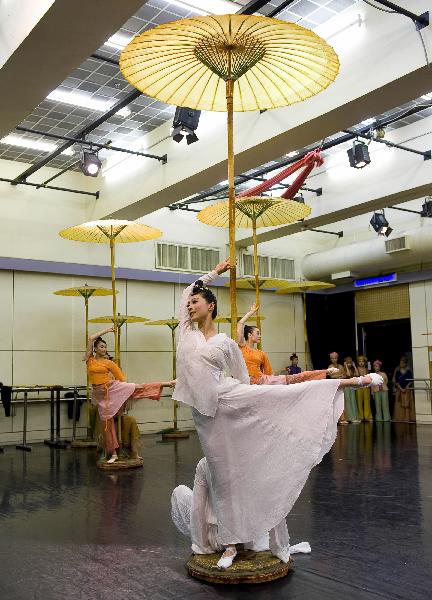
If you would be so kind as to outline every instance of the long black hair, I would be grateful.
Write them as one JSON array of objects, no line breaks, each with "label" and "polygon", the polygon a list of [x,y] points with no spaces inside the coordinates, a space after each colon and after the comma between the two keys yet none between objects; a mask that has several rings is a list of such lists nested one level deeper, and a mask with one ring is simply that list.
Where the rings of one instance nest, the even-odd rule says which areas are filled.
[{"label": "long black hair", "polygon": [[196,281],[192,290],[192,295],[199,295],[203,297],[209,304],[214,302],[214,308],[212,312],[212,319],[215,319],[217,316],[217,299],[213,292],[207,287],[203,285],[205,284],[200,280]]}]

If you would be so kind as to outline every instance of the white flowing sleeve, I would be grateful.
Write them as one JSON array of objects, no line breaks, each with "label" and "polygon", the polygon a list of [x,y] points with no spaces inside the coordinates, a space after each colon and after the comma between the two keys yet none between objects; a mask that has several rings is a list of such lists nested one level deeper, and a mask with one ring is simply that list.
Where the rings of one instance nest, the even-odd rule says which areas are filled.
[{"label": "white flowing sleeve", "polygon": [[[195,282],[184,289],[181,298],[179,310],[179,331],[180,335],[192,329],[193,326],[189,316],[189,313],[187,307],[192,290],[195,284]],[[216,271],[212,271],[207,274],[202,276],[199,280],[201,280],[206,286],[219,276]]]},{"label": "white flowing sleeve", "polygon": [[230,366],[229,364],[231,375],[241,383],[246,384],[250,384],[250,377],[242,354],[237,344],[232,340],[228,338],[229,342]]}]

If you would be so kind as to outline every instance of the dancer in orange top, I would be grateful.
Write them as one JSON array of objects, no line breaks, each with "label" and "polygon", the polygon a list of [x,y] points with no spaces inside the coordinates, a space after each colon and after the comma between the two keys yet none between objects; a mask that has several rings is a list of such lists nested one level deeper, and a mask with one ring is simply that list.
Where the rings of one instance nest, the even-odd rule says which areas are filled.
[{"label": "dancer in orange top", "polygon": [[115,330],[111,327],[89,337],[85,358],[89,378],[89,382],[92,386],[92,402],[97,405],[101,420],[105,421],[104,436],[104,448],[107,453],[111,453],[110,463],[118,460],[117,450],[119,446],[114,423],[114,417],[121,413],[122,409],[128,400],[136,400],[145,398],[159,401],[162,387],[173,387],[174,382],[156,382],[145,384],[128,383],[122,371],[115,362],[106,358],[107,354],[107,345],[101,336]]},{"label": "dancer in orange top", "polygon": [[269,359],[266,353],[253,347],[261,341],[261,333],[258,327],[245,325],[246,321],[258,311],[258,306],[253,304],[248,312],[239,321],[237,327],[237,342],[243,355],[250,378],[251,384],[267,385],[288,384],[300,383],[307,381],[324,379],[332,371],[326,370],[306,371],[293,375],[274,375]]}]

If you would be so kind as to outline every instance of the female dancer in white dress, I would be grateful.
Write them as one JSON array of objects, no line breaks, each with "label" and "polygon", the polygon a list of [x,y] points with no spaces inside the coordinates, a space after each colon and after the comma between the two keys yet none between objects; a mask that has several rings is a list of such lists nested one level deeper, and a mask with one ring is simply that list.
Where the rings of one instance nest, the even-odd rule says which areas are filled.
[{"label": "female dancer in white dress", "polygon": [[[206,458],[202,458],[197,464],[194,481],[193,490],[184,485],[179,485],[173,490],[171,498],[171,513],[173,521],[179,531],[191,539],[192,551],[196,554],[211,554],[225,550],[218,542],[217,521],[215,510],[215,497],[212,484],[211,477]],[[292,553],[311,553],[311,548],[309,542],[303,542],[290,546],[289,536],[285,518],[274,529],[266,533],[259,539],[245,545],[245,548],[256,552],[269,550],[282,561],[287,563]]]},{"label": "female dancer in white dress", "polygon": [[248,373],[241,353],[235,341],[218,332],[213,321],[217,313],[215,295],[205,286],[230,268],[229,260],[216,266],[214,270],[186,288],[182,295],[179,318],[179,337],[177,359],[177,381],[173,399],[191,406],[194,420],[211,475],[214,494],[218,544],[227,548],[218,564],[222,568],[230,567],[236,554],[235,544],[251,542],[275,528],[288,514],[304,486],[310,471],[330,449],[336,437],[338,419],[343,409],[342,386],[377,384],[372,376],[341,380],[329,379],[289,385],[250,385]]}]

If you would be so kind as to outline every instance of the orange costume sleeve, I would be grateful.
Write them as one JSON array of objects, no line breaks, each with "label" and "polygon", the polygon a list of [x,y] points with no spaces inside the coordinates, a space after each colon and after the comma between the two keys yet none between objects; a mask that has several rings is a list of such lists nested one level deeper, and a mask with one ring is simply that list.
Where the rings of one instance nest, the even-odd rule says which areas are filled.
[{"label": "orange costume sleeve", "polygon": [[262,352],[263,357],[262,366],[262,370],[263,374],[268,375],[273,375],[273,371],[268,357],[266,353]]},{"label": "orange costume sleeve", "polygon": [[127,381],[126,380],[125,376],[120,368],[116,363],[112,361],[107,359],[106,361],[105,359],[105,365],[107,368],[112,374],[116,380],[123,382]]}]

